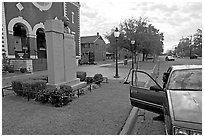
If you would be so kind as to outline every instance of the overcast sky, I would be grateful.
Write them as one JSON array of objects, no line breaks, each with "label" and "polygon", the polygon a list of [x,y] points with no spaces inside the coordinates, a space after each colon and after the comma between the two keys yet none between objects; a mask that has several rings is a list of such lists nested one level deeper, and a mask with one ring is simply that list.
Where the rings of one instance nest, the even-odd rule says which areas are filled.
[{"label": "overcast sky", "polygon": [[102,36],[117,26],[126,19],[132,18],[139,19],[139,17],[145,18],[147,17],[150,22],[149,23],[153,24],[159,31],[164,33],[164,52],[168,49],[172,49],[176,45],[178,44],[179,40],[183,37],[189,36],[196,33],[196,29],[202,29],[202,1],[197,1],[195,2],[187,0],[186,1],[180,0],[174,1],[170,0],[160,1],[154,1],[148,0],[150,1],[132,0],[105,0],[101,1],[95,0],[89,1],[91,0],[85,0],[80,2],[81,5],[80,10],[80,26],[81,36],[86,36],[95,35],[98,31]]}]

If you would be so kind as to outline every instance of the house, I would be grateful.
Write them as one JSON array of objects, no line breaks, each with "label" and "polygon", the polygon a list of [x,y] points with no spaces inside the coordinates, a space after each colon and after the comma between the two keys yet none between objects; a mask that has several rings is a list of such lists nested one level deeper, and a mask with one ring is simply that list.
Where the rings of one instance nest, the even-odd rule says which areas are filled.
[{"label": "house", "polygon": [[[47,58],[47,46],[46,42],[44,26],[44,22],[49,19],[58,19],[62,20],[65,15],[69,20],[69,26],[71,33],[75,36],[76,52],[76,56],[80,56],[81,52],[80,49],[80,27],[79,16],[80,2],[2,2],[2,50],[3,54],[7,56],[10,59],[21,59],[32,60],[33,63],[40,59],[40,61],[44,60],[46,66]],[[35,63],[38,64],[40,63]]]},{"label": "house", "polygon": [[101,37],[98,32],[97,35],[91,36],[87,36],[81,37],[81,61],[84,63],[86,63],[94,61],[102,61],[106,60],[106,44],[102,37]]}]

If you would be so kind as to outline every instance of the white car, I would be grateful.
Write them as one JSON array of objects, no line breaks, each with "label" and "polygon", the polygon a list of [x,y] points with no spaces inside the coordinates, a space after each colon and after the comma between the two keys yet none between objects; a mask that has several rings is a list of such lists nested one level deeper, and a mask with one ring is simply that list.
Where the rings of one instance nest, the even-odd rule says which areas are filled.
[{"label": "white car", "polygon": [[166,56],[165,61],[175,61],[175,58],[172,56]]}]

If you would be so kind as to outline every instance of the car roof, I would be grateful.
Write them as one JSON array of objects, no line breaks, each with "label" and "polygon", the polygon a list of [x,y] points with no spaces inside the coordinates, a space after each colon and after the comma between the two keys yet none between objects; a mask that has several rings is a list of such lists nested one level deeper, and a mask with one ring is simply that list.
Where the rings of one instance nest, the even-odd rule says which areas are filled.
[{"label": "car roof", "polygon": [[176,66],[172,66],[172,70],[177,70],[190,69],[200,69],[201,68],[202,70],[202,65],[174,65]]}]

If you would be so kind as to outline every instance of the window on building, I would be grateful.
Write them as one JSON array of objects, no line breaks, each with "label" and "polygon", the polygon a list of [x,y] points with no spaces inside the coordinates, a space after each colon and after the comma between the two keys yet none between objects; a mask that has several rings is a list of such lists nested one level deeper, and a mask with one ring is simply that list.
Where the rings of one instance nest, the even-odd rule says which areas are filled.
[{"label": "window on building", "polygon": [[90,43],[86,44],[85,43],[85,48],[90,48]]},{"label": "window on building", "polygon": [[74,12],[72,12],[72,23],[74,23]]}]

